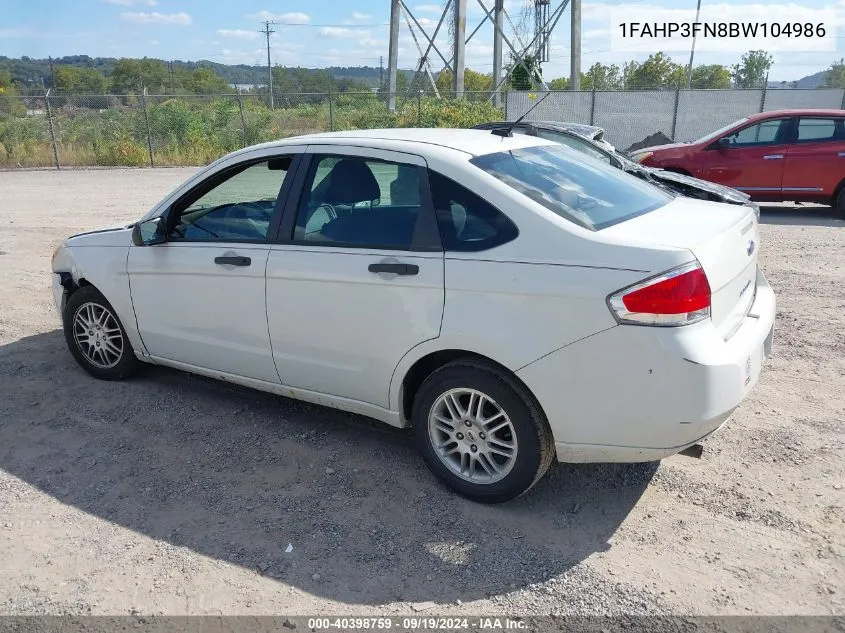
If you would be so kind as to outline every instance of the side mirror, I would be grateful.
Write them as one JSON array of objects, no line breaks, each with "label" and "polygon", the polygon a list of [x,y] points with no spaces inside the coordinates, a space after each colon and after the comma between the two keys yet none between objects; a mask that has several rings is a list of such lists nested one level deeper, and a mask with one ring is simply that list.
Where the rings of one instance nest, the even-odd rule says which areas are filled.
[{"label": "side mirror", "polygon": [[135,246],[149,246],[159,244],[166,242],[166,235],[163,221],[160,217],[137,223],[134,227],[132,234],[132,241]]},{"label": "side mirror", "polygon": [[723,137],[718,139],[714,145],[715,148],[720,150],[727,149],[731,146],[731,141],[729,137]]}]

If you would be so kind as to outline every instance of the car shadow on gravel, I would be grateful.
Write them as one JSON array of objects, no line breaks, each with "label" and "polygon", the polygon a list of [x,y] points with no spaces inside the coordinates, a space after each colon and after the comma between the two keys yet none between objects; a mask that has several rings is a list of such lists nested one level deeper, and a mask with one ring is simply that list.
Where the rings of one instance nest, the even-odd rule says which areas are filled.
[{"label": "car shadow on gravel", "polygon": [[511,591],[557,576],[594,553],[608,549],[608,541],[645,491],[657,465],[559,465],[528,494],[510,503],[490,507],[469,502],[438,484],[415,452],[409,434],[359,417],[157,367],[149,367],[127,382],[103,382],[89,377],[72,361],[59,330],[0,345],[0,468],[68,505],[148,537],[251,570],[313,594],[348,603],[378,605],[398,600],[447,602],[466,601]]},{"label": "car shadow on gravel", "polygon": [[835,227],[845,227],[845,222],[832,207],[817,205],[803,205],[783,204],[781,205],[761,205],[760,224]]}]

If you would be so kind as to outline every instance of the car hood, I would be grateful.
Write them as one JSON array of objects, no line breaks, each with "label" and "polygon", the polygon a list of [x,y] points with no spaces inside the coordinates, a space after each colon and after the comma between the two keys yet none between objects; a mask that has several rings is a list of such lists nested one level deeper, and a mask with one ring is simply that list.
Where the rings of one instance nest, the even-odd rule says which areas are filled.
[{"label": "car hood", "polygon": [[92,231],[76,234],[70,237],[65,241],[65,245],[70,247],[93,246],[128,246],[131,241],[131,232],[136,222],[128,223],[125,222],[118,225]]},{"label": "car hood", "polygon": [[708,192],[730,201],[738,203],[745,203],[751,198],[748,195],[735,189],[703,180],[687,175],[660,169],[649,169],[650,174],[655,178],[671,186],[674,183]]},{"label": "car hood", "polygon": [[656,145],[657,146],[644,147],[633,152],[631,152],[632,155],[641,154],[647,152],[653,152],[669,150],[682,149],[687,147],[690,145],[687,143],[670,143],[672,144]]}]

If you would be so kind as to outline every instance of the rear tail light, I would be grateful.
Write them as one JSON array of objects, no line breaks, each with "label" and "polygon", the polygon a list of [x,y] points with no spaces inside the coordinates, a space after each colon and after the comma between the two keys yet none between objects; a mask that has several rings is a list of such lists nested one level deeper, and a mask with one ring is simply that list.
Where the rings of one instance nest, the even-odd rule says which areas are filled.
[{"label": "rear tail light", "polygon": [[706,276],[700,265],[696,262],[666,272],[662,274],[619,291],[608,298],[608,304],[618,322],[628,324],[674,327],[698,322],[710,317],[711,290]]}]

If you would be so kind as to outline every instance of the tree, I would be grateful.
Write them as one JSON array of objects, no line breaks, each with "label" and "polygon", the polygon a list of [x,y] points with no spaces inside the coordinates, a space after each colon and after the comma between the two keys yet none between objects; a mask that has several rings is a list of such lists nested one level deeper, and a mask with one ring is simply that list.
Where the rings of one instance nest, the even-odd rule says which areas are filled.
[{"label": "tree", "polygon": [[11,95],[16,94],[16,92],[12,82],[12,76],[10,72],[4,69],[0,69],[0,95],[4,95],[8,96]]},{"label": "tree", "polygon": [[824,87],[829,88],[845,88],[845,59],[840,59],[838,62],[834,62],[825,74]]},{"label": "tree", "polygon": [[570,85],[570,80],[566,77],[560,77],[551,80],[548,85],[551,90],[557,91],[561,91],[568,90]]},{"label": "tree", "polygon": [[107,91],[107,81],[104,75],[94,68],[81,68],[73,66],[63,65],[55,66],[55,89],[60,92],[76,94],[105,94]]},{"label": "tree", "polygon": [[631,89],[657,89],[674,88],[684,84],[686,74],[684,68],[662,52],[652,54],[642,63],[634,61],[625,64],[623,72],[625,87]]},{"label": "tree", "polygon": [[117,61],[111,75],[112,91],[117,94],[134,92],[139,93],[145,86],[150,93],[161,94],[165,87],[168,74],[165,64],[158,60],[144,58],[139,60],[123,58]]},{"label": "tree", "polygon": [[[492,75],[479,72],[466,68],[464,78],[464,89],[468,92],[490,92],[493,88],[493,84]],[[449,94],[453,89],[453,73],[448,70],[443,70],[437,77],[435,82],[439,91]]]},{"label": "tree", "polygon": [[594,63],[586,73],[582,73],[581,78],[581,88],[584,90],[597,90],[601,91],[618,90],[624,88],[624,82],[622,72],[618,66],[614,64],[607,66],[601,63]]},{"label": "tree", "polygon": [[735,86],[738,88],[749,89],[756,89],[764,87],[769,71],[773,64],[773,57],[768,53],[761,50],[751,51],[744,54],[739,64],[734,65],[731,70]]},{"label": "tree", "polygon": [[221,77],[208,68],[198,68],[192,72],[186,82],[185,87],[191,92],[195,94],[220,94],[232,92],[233,88]]},{"label": "tree", "polygon": [[721,65],[716,64],[712,65],[701,65],[693,68],[691,87],[697,89],[727,89],[731,87],[731,74],[728,68]]},{"label": "tree", "polygon": [[539,62],[535,56],[529,55],[523,57],[524,64],[519,62],[512,54],[509,66],[512,70],[510,76],[511,87],[515,90],[530,90],[536,87],[542,80],[542,70]]}]

